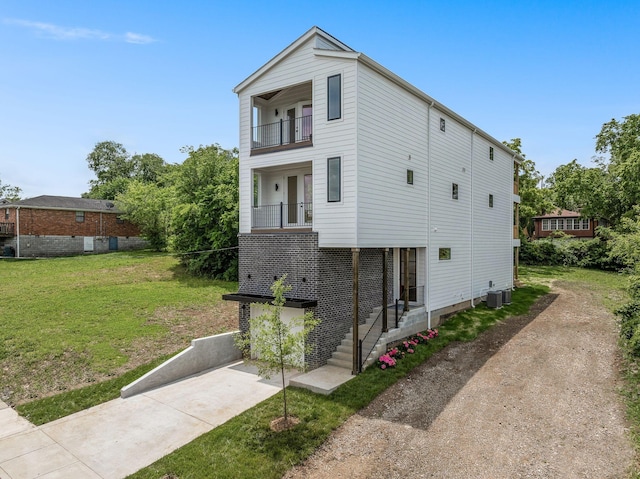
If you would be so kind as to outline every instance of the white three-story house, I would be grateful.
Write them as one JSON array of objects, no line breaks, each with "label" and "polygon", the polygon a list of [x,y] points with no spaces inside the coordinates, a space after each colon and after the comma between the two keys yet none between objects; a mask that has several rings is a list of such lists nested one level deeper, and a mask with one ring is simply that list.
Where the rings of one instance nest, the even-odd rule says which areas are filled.
[{"label": "white three-story house", "polygon": [[517,252],[517,169],[521,158],[497,140],[360,52],[356,51],[315,26],[233,89],[239,98],[240,209],[239,254],[239,292],[226,298],[240,301],[240,329],[247,330],[249,318],[263,310],[257,303],[271,300],[270,284],[285,273],[292,288],[283,316],[297,316],[310,308],[322,322],[311,335],[314,351],[304,359],[312,369],[330,362],[358,370],[356,348],[365,331],[348,337],[351,326],[377,317],[374,336],[387,329],[397,333],[394,314],[381,307],[400,302],[400,313],[409,308],[414,329],[436,325],[450,312],[473,306],[493,290],[509,290],[513,287]]}]

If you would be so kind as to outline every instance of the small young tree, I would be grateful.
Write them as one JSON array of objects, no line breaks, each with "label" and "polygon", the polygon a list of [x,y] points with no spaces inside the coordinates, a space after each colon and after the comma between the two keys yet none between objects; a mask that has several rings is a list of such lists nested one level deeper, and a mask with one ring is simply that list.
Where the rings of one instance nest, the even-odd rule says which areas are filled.
[{"label": "small young tree", "polygon": [[294,369],[301,370],[305,369],[304,355],[310,352],[312,348],[306,341],[309,334],[321,321],[314,318],[313,313],[309,312],[285,322],[280,318],[286,300],[284,295],[291,290],[291,285],[285,285],[286,274],[273,283],[270,288],[273,294],[274,298],[271,304],[262,305],[266,310],[263,314],[249,320],[250,330],[243,334],[238,334],[235,338],[236,345],[242,350],[245,358],[255,362],[258,368],[258,374],[262,377],[269,379],[273,373],[280,373],[282,380],[284,420],[284,426],[288,428],[289,422],[285,383],[285,371]]}]

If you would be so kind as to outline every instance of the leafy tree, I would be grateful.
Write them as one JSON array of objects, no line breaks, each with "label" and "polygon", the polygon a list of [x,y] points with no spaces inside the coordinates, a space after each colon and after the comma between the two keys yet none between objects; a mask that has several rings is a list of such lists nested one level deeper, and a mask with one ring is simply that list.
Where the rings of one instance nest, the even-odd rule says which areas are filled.
[{"label": "leafy tree", "polygon": [[534,226],[533,221],[534,217],[545,213],[553,209],[554,206],[550,199],[550,191],[546,189],[540,188],[538,186],[543,178],[541,174],[535,169],[535,163],[531,160],[526,158],[522,151],[521,138],[517,138],[502,143],[523,157],[524,159],[520,166],[519,177],[519,194],[521,201],[519,209],[519,226],[521,234],[528,237],[533,231]]},{"label": "leafy tree", "polygon": [[21,188],[8,185],[3,185],[0,179],[0,197],[12,202],[18,201],[21,199],[20,196],[22,192]]},{"label": "leafy tree", "polygon": [[181,253],[194,253],[184,255],[183,260],[189,271],[195,274],[229,280],[237,279],[237,236],[239,228],[238,155],[237,149],[226,150],[216,144],[197,148],[187,147],[182,150],[190,156],[170,176],[175,188],[176,196],[173,219],[173,234],[171,238],[171,245],[174,250]]},{"label": "leafy tree", "polygon": [[161,187],[154,183],[137,180],[132,180],[128,185],[126,191],[117,195],[116,200],[117,207],[126,212],[123,217],[135,224],[140,228],[142,235],[149,243],[152,248],[158,251],[165,249],[169,238],[172,213],[171,205],[173,204],[175,194],[173,188],[167,187]]},{"label": "leafy tree", "polygon": [[90,191],[82,196],[90,198],[115,200],[118,195],[125,192],[130,182],[135,179],[144,182],[158,183],[168,166],[160,156],[148,153],[131,157],[123,145],[113,141],[104,141],[96,144],[93,150],[88,155],[86,159],[90,170],[96,175],[96,179],[89,180]]},{"label": "leafy tree", "polygon": [[573,211],[579,211],[583,216],[604,219],[614,223],[619,214],[617,195],[606,169],[601,167],[588,168],[581,165],[575,159],[568,164],[559,166],[548,179],[548,183],[553,192],[555,202],[559,207]]},{"label": "leafy tree", "polygon": [[[625,117],[621,122],[614,119],[604,124],[600,132],[596,137],[596,152],[610,155],[610,159],[601,158],[597,160],[602,170],[606,171],[611,186],[609,191],[615,194],[615,198],[618,204],[616,214],[620,217],[627,214],[633,215],[633,209],[634,205],[640,204],[640,115],[634,114]],[[618,221],[618,217],[611,218],[613,224]]]},{"label": "leafy tree", "polygon": [[284,422],[286,426],[289,422],[285,382],[285,371],[294,369],[305,370],[304,354],[311,353],[311,345],[307,343],[307,339],[312,330],[319,324],[320,320],[315,319],[312,312],[308,312],[301,316],[284,322],[280,316],[286,300],[284,295],[291,290],[291,285],[285,285],[286,274],[273,283],[271,288],[274,298],[271,304],[263,305],[266,310],[264,314],[249,320],[250,327],[248,332],[235,336],[235,342],[247,358],[255,357],[259,375],[267,379],[274,373],[280,373],[282,381]]}]

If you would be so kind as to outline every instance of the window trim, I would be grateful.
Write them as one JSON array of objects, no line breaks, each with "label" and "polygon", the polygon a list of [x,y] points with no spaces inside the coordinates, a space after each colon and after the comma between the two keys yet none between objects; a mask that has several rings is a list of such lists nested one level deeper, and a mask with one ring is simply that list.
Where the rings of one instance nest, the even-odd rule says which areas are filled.
[{"label": "window trim", "polygon": [[[342,201],[341,188],[342,190],[341,165],[341,157],[339,156],[327,158],[327,203],[338,203]],[[338,195],[336,200],[331,194],[331,189],[332,185],[331,178],[331,166],[334,161],[337,161],[337,177],[338,187],[337,191]]]},{"label": "window trim", "polygon": [[441,261],[450,261],[451,259],[451,248],[449,247],[442,247],[438,249],[438,260]]},{"label": "window trim", "polygon": [[[341,78],[342,74],[338,73],[327,77],[327,121],[338,120],[342,118],[342,85]],[[337,105],[337,112],[333,112],[333,114],[338,116],[332,116],[331,99],[331,80],[337,78],[338,82],[337,87],[338,88],[337,95],[338,104]]]}]

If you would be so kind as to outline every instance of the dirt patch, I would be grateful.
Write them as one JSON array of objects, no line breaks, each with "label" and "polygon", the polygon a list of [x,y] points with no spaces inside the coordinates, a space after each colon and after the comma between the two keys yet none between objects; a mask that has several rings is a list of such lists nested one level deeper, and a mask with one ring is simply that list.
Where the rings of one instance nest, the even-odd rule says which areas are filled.
[{"label": "dirt patch", "polygon": [[17,405],[70,390],[76,389],[118,376],[143,364],[147,364],[162,356],[176,353],[188,347],[193,339],[217,334],[237,329],[238,319],[238,303],[227,301],[221,301],[207,308],[162,308],[149,320],[149,324],[160,324],[167,328],[167,333],[160,336],[140,338],[121,350],[122,354],[129,359],[125,364],[106,372],[96,372],[88,366],[89,361],[85,353],[69,350],[59,355],[52,356],[36,364],[12,362],[5,359],[0,374],[0,399],[11,405]]},{"label": "dirt patch", "polygon": [[488,330],[473,342],[451,344],[386,391],[337,430],[311,458],[286,474],[285,478],[364,478],[377,477],[462,478],[603,478],[626,477],[634,455],[628,436],[622,400],[617,393],[619,384],[617,339],[615,321],[596,294],[573,284],[556,283],[553,294],[541,298],[527,315],[511,318]]}]

